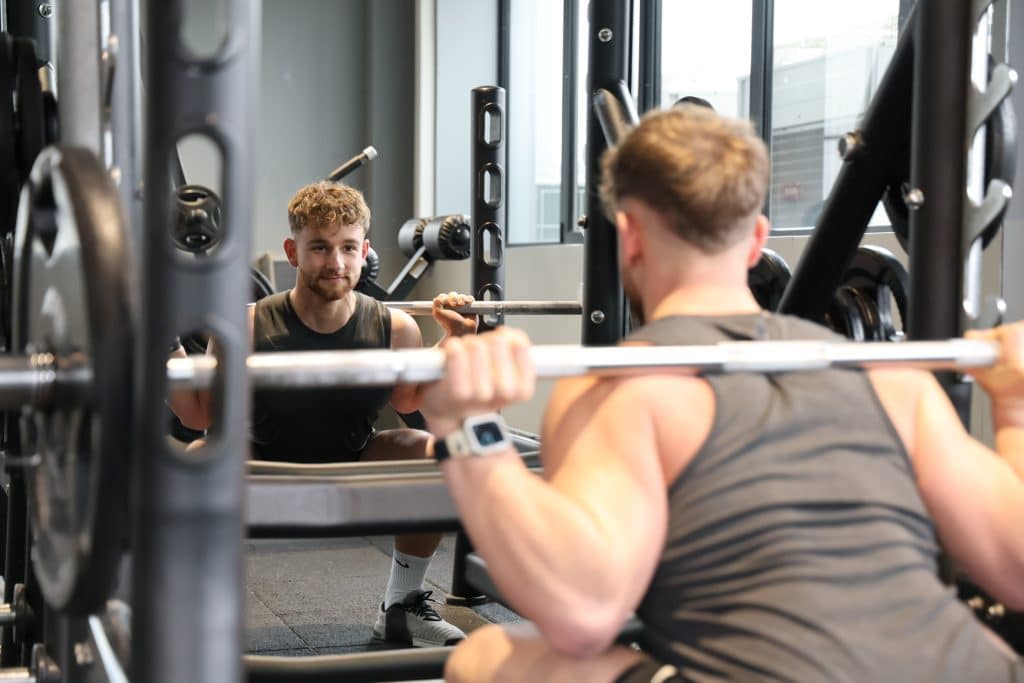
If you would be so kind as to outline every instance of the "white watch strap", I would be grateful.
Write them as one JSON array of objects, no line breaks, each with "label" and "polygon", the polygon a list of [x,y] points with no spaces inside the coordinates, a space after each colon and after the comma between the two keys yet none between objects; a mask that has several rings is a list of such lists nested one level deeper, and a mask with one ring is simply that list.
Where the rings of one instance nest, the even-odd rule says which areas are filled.
[{"label": "white watch strap", "polygon": [[457,429],[445,437],[445,444],[449,452],[449,457],[454,458],[464,458],[471,455],[470,443],[462,429]]}]

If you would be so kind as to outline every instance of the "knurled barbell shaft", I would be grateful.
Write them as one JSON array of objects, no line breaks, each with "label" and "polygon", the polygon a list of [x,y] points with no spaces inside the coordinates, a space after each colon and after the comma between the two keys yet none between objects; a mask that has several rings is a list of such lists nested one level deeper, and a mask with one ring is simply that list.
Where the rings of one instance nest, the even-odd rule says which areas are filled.
[{"label": "knurled barbell shaft", "polygon": [[[467,305],[450,309],[465,315],[579,315],[582,311],[582,305],[577,301],[498,301],[480,300]],[[432,314],[433,306],[432,301],[401,301],[397,302],[383,302],[386,307],[393,310],[400,310],[415,316],[428,316]]]},{"label": "knurled barbell shaft", "polygon": [[[957,339],[953,340],[891,343],[840,343],[807,341],[731,342],[700,346],[622,346],[618,347],[534,346],[529,350],[539,378],[553,378],[591,374],[612,375],[657,371],[685,374],[748,372],[754,373],[804,371],[837,368],[915,367],[936,370],[963,370],[994,365],[998,358],[999,346],[990,342]],[[407,349],[395,351],[381,350],[258,353],[248,356],[247,365],[253,389],[302,389],[350,386],[383,386],[436,381],[444,376],[444,352],[437,349]],[[79,396],[90,380],[88,369],[79,365],[67,370],[40,363],[40,356],[0,356],[0,408],[9,409],[25,405],[48,406],[55,396]],[[171,358],[167,363],[170,390],[208,389],[214,385],[217,361],[214,356],[191,356],[187,358]]]}]

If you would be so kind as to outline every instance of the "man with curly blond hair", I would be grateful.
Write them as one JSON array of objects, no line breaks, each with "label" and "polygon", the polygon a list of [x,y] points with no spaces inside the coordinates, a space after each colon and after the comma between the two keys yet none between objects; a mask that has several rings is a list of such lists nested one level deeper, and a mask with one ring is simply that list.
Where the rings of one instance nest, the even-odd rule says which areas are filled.
[{"label": "man with curly blond hair", "polygon": [[[253,345],[255,352],[417,348],[423,345],[420,329],[407,313],[387,309],[382,303],[355,290],[369,249],[370,210],[359,190],[339,183],[322,180],[299,189],[288,204],[289,235],[282,244],[289,263],[297,270],[293,288],[259,300],[249,311]],[[418,459],[426,457],[430,434],[412,429],[375,430],[373,426],[381,409],[388,403],[401,414],[418,410],[420,399],[417,386],[407,385],[391,388],[338,388],[303,391],[259,391],[253,395],[253,454],[256,459],[308,463]],[[440,541],[440,533],[396,535],[389,580],[373,631],[377,638],[420,646],[442,646],[465,638],[464,633],[441,618],[431,606],[430,592],[423,590],[423,581],[430,561]],[[449,309],[470,302],[472,298],[454,294],[436,297],[433,316],[449,337],[475,332],[476,322]],[[197,392],[172,400],[172,407],[186,426],[201,430],[210,428],[213,413],[208,394]]]}]

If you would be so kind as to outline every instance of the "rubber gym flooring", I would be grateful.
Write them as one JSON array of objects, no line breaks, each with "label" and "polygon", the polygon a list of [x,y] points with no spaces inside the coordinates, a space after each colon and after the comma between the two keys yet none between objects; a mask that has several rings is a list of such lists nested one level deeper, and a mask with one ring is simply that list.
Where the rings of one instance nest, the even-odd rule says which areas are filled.
[{"label": "rubber gym flooring", "polygon": [[[245,640],[245,652],[271,655],[300,656],[349,653],[393,648],[397,646],[372,639],[372,629],[390,570],[392,538],[388,537],[358,537],[342,539],[247,540],[247,610]],[[439,600],[438,611],[444,618],[468,632],[480,626],[496,622],[504,623],[517,620],[515,614],[497,605],[489,604],[474,608],[450,607],[443,604],[445,594],[451,583],[454,535],[447,535],[439,548],[428,572],[425,588],[434,591],[433,597]]]}]

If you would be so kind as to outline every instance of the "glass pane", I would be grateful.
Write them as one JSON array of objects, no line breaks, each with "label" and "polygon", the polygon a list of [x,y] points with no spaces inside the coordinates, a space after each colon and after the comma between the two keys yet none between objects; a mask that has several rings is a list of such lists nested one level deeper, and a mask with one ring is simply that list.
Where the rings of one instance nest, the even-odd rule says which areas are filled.
[{"label": "glass pane", "polygon": [[509,169],[508,235],[510,244],[559,241],[558,218],[556,210],[553,231],[550,223],[542,222],[550,214],[541,206],[550,201],[559,202],[561,175],[562,122],[562,78],[563,12],[562,3],[549,0],[518,0],[510,4],[510,64],[508,101],[509,143],[508,149]]},{"label": "glass pane", "polygon": [[730,116],[747,117],[749,113],[748,98],[751,55],[751,40],[752,0],[719,0],[713,3],[698,3],[687,0],[664,0],[662,9],[661,106],[666,108],[685,96],[699,97],[709,102],[719,113]]},{"label": "glass pane", "polygon": [[[775,0],[774,65],[772,84],[772,182],[770,196],[770,214],[774,229],[796,229],[813,227],[842,163],[837,151],[838,140],[843,134],[857,128],[896,47],[899,0],[864,0],[857,5],[857,11],[845,13],[837,20],[834,3],[817,0]],[[872,219],[871,225],[887,225],[885,211],[879,208]]]}]

